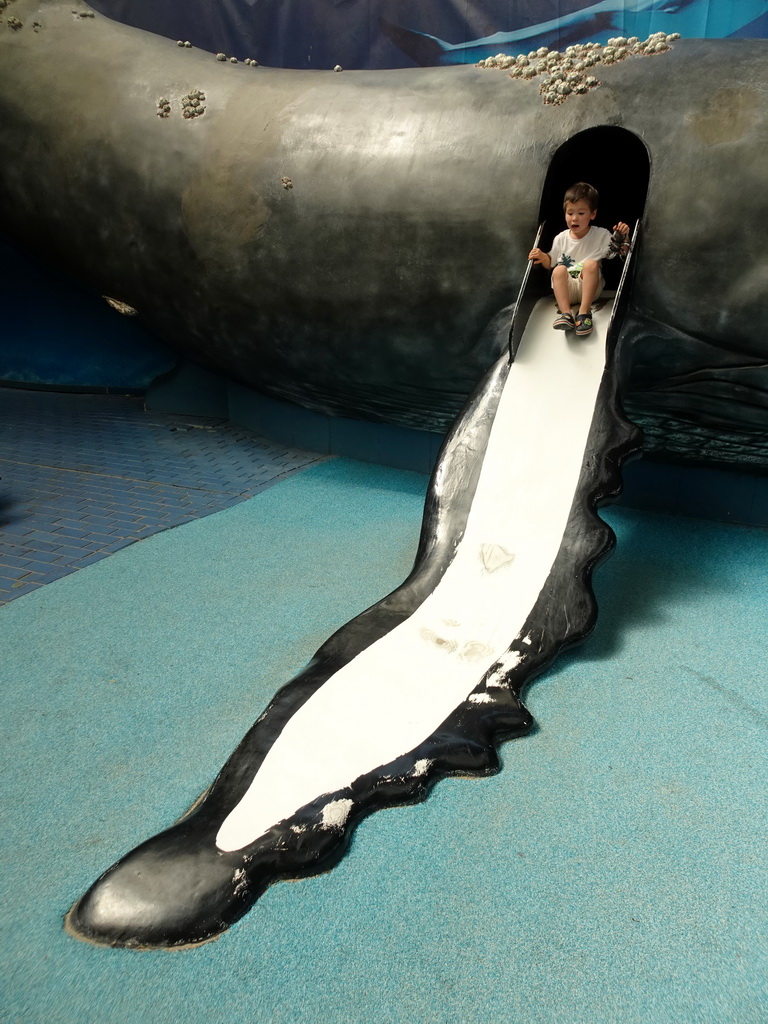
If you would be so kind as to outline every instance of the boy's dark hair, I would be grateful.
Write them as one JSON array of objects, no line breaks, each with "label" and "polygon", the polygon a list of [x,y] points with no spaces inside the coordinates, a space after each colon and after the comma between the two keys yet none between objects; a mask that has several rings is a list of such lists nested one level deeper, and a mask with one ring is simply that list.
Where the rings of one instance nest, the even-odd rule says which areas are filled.
[{"label": "boy's dark hair", "polygon": [[573,185],[566,191],[563,202],[563,210],[569,204],[575,204],[583,201],[587,203],[591,212],[597,211],[599,200],[599,195],[596,189],[586,182],[578,182]]}]

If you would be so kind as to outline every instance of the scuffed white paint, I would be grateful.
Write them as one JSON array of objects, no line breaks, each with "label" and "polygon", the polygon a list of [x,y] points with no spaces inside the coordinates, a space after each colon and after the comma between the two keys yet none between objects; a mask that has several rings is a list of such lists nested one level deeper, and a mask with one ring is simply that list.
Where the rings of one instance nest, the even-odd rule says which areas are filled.
[{"label": "scuffed white paint", "polygon": [[[224,821],[215,840],[222,851],[240,850],[323,794],[343,792],[357,779],[418,748],[469,695],[488,671],[509,671],[509,642],[520,635],[558,553],[577,486],[605,360],[605,338],[610,315],[609,305],[594,314],[595,332],[583,339],[552,331],[552,298],[540,301],[532,315],[499,402],[464,535],[438,586],[412,615],[334,674],[290,719],[264,759],[246,793]],[[516,554],[489,573],[483,554],[496,549]],[[482,648],[482,657],[465,656]]]},{"label": "scuffed white paint", "polygon": [[411,775],[415,777],[426,775],[429,769],[432,765],[434,763],[432,759],[419,759],[414,765]]},{"label": "scuffed white paint", "polygon": [[485,682],[486,688],[504,688],[506,684],[505,678],[508,673],[522,662],[524,656],[521,652],[513,651],[507,651],[499,658],[487,675]]},{"label": "scuffed white paint", "polygon": [[350,799],[338,799],[327,804],[323,807],[321,826],[325,828],[342,827],[345,823],[350,813],[354,802]]},{"label": "scuffed white paint", "polygon": [[485,692],[471,693],[468,698],[469,702],[477,704],[486,703],[492,703],[494,698],[489,694]]}]

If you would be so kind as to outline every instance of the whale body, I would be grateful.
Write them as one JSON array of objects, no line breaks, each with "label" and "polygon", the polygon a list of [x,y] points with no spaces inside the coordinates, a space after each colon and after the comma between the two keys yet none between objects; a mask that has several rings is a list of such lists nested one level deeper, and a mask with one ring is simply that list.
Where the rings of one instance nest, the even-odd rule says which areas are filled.
[{"label": "whale body", "polygon": [[631,132],[648,154],[651,169],[632,305],[625,320],[618,355],[626,407],[659,451],[673,434],[679,456],[763,465],[768,417],[768,257],[761,236],[762,193],[768,174],[768,42],[761,40],[678,41],[668,53],[600,68],[601,86],[555,107],[543,106],[536,83],[511,79],[505,71],[463,67],[332,73],[259,68],[220,62],[213,55],[125,26],[60,0],[12,0],[12,11],[23,27],[0,34],[0,214],[9,234],[97,291],[134,307],[148,328],[193,360],[271,396],[324,412],[444,432],[500,349],[489,323],[514,300],[539,216],[550,161],[578,132],[606,126]]}]

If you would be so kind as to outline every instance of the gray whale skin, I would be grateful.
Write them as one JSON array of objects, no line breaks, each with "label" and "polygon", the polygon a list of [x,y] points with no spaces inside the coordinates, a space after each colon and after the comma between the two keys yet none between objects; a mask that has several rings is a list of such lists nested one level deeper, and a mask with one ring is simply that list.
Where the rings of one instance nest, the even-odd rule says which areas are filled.
[{"label": "gray whale skin", "polygon": [[[549,163],[561,145],[586,128],[615,125],[634,134],[647,148],[651,170],[633,292],[618,349],[625,407],[647,432],[648,447],[688,458],[763,466],[768,455],[768,250],[763,241],[768,165],[768,40],[681,40],[667,53],[599,68],[602,86],[555,107],[542,105],[536,82],[511,79],[506,72],[465,66],[383,71],[302,71],[236,66],[59,0],[12,0],[2,13],[21,21],[21,27],[0,26],[0,217],[10,235],[92,287],[137,309],[147,327],[191,359],[267,394],[319,411],[444,431],[500,350],[499,319],[514,301],[535,231]],[[190,93],[204,113],[189,118]]]}]

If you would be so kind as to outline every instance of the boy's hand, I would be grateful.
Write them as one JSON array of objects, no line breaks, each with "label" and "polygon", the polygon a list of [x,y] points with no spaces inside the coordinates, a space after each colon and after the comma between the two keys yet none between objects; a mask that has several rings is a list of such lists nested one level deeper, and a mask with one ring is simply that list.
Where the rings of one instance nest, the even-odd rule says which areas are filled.
[{"label": "boy's hand", "polygon": [[538,264],[542,263],[546,255],[541,249],[537,247],[532,249],[529,254],[528,257],[529,260],[533,260],[534,263]]},{"label": "boy's hand", "polygon": [[618,231],[625,236],[625,240],[628,240],[630,232],[630,228],[626,223],[622,222],[618,222],[614,227],[613,231]]}]

